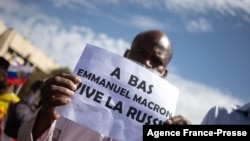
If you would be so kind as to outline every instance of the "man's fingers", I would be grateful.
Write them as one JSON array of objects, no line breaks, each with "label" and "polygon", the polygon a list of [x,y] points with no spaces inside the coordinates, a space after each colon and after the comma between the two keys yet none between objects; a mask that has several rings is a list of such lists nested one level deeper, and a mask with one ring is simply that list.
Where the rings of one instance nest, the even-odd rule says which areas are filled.
[{"label": "man's fingers", "polygon": [[62,73],[59,75],[70,80],[74,83],[80,83],[81,81],[82,80],[78,77],[72,74],[66,73]]},{"label": "man's fingers", "polygon": [[176,116],[173,116],[175,117],[169,118],[166,122],[166,124],[171,125],[190,125],[191,123],[191,122],[182,116],[180,115]]},{"label": "man's fingers", "polygon": [[46,101],[48,101],[48,105],[49,104],[53,107],[64,105],[69,103],[70,101],[71,103],[71,98],[70,97],[62,96],[52,96],[51,98]]},{"label": "man's fingers", "polygon": [[45,104],[47,106],[54,107],[64,105],[70,102],[71,101],[71,97],[76,89],[77,89],[77,85],[80,81],[81,80],[74,75],[72,74],[62,73],[58,75],[57,75],[46,80],[45,84],[42,86],[41,91],[42,98],[43,104]]}]

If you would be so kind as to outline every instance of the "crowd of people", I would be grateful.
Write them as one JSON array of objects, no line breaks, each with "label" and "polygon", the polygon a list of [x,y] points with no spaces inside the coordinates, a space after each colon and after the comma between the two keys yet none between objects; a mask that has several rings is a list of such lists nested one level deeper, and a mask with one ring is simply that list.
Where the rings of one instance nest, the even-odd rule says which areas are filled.
[{"label": "crowd of people", "polygon": [[[0,79],[0,114],[1,126],[0,135],[5,135],[15,140],[22,141],[69,141],[73,140],[96,141],[112,141],[117,140],[95,131],[84,126],[71,121],[66,118],[61,116],[55,111],[56,107],[69,104],[72,97],[77,87],[77,85],[81,80],[75,75],[67,73],[62,73],[46,79],[46,81],[43,81],[44,77],[34,82],[30,89],[29,93],[24,97],[20,98],[15,94],[13,92],[13,87],[6,82],[6,73],[9,66],[8,61],[1,57],[0,72],[1,70]],[[154,71],[159,77],[163,78],[167,77],[168,70],[167,67],[173,55],[173,48],[170,40],[166,33],[160,30],[147,30],[136,35],[129,49],[124,53],[124,57],[141,64],[146,68]],[[219,107],[212,107],[205,116],[201,124],[207,125],[208,124],[250,124],[250,103],[246,103],[245,105],[239,106],[233,108]],[[191,121],[182,115],[177,115],[165,120],[166,125],[192,125]],[[1,141],[8,141],[3,139]]]},{"label": "crowd of people", "polygon": [[36,111],[40,105],[41,104],[41,100],[40,89],[43,83],[44,83],[43,79],[39,80],[35,80],[30,87],[29,93],[25,93],[23,97],[19,97],[19,95],[15,92],[18,87],[15,84],[8,81],[8,69],[11,65],[9,61],[3,57],[1,55],[0,60],[0,126],[0,141],[13,141],[17,140],[17,134],[21,124],[30,119]]},{"label": "crowd of people", "polygon": [[5,57],[0,57],[0,136],[1,141],[5,139],[3,138],[7,138],[4,135],[4,130],[6,118],[8,114],[10,108],[9,107],[14,104],[20,101],[20,99],[14,92],[14,87],[13,85],[8,83],[7,80],[7,71],[10,65],[9,61],[4,58]]}]

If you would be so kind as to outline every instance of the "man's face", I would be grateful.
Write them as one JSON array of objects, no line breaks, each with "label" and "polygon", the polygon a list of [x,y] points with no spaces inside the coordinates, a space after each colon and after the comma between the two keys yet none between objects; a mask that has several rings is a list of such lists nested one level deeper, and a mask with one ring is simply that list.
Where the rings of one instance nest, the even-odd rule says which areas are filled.
[{"label": "man's face", "polygon": [[156,71],[160,77],[165,77],[167,72],[166,71],[166,67],[170,60],[172,51],[170,42],[168,38],[162,35],[155,38],[156,39],[145,38],[134,44],[131,49],[128,53],[126,57],[137,62],[142,64],[146,66],[147,68],[152,69]]}]

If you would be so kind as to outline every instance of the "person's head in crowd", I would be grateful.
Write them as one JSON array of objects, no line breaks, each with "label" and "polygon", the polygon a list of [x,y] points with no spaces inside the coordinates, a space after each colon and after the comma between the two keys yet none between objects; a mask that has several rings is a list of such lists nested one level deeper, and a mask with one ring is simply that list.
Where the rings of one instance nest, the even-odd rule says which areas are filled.
[{"label": "person's head in crowd", "polygon": [[5,59],[5,58],[0,56],[0,69],[2,69],[6,71],[6,73],[10,65],[9,61]]},{"label": "person's head in crowd", "polygon": [[35,104],[37,106],[41,105],[40,104],[41,97],[41,93],[40,90],[42,86],[44,83],[44,81],[42,80],[37,80],[33,82],[30,87],[28,95],[24,97],[24,99],[27,103],[31,104]]},{"label": "person's head in crowd", "polygon": [[163,32],[159,30],[147,30],[149,31],[142,32],[135,36],[135,37],[132,43],[130,50],[129,49],[125,52],[124,56],[138,63],[155,72],[161,77],[163,78],[167,76],[167,68],[166,68],[170,61],[171,60],[173,51],[172,46],[170,40],[167,35]]},{"label": "person's head in crowd", "polygon": [[8,85],[7,82],[6,77],[7,79],[7,71],[10,65],[9,61],[5,59],[6,58],[0,56],[0,90],[6,89]]},{"label": "person's head in crowd", "polygon": [[42,86],[44,82],[43,80],[36,80],[35,83],[34,81],[30,87],[30,91],[33,93],[37,93],[35,92],[39,91]]}]

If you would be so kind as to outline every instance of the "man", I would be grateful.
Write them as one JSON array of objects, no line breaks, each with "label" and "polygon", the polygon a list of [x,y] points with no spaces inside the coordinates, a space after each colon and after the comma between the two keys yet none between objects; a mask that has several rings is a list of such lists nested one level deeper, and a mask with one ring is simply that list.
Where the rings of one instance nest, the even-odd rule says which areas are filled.
[{"label": "man", "polygon": [[215,106],[213,107],[208,111],[201,124],[208,124],[215,125],[213,124],[230,125],[250,125],[250,102],[249,102],[245,104],[240,106],[241,105],[238,105],[230,107]]},{"label": "man", "polygon": [[[37,116],[27,124],[24,124],[19,131],[18,136],[19,136],[18,141],[29,141],[31,137],[29,135],[27,139],[27,134],[32,132],[33,140],[53,140],[66,140],[64,141],[70,140],[99,141],[112,140],[98,133],[83,126],[77,126],[72,122],[60,116],[59,114],[55,113],[55,107],[67,104],[71,101],[71,97],[76,89],[80,79],[73,75],[69,74],[62,73],[47,80],[41,90],[42,98],[42,106]],[[172,56],[172,48],[171,43],[169,39],[166,34],[161,31],[157,30],[150,30],[138,34],[133,41],[131,46],[131,50],[127,50],[124,55],[125,57],[143,65],[147,68],[157,73],[160,77],[165,78],[167,75],[166,65],[167,66]],[[166,124],[190,124],[190,122],[181,116],[176,116],[171,118],[166,121]],[[65,133],[70,132],[70,135]]]}]

